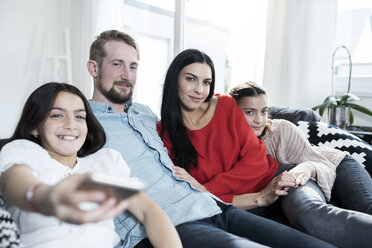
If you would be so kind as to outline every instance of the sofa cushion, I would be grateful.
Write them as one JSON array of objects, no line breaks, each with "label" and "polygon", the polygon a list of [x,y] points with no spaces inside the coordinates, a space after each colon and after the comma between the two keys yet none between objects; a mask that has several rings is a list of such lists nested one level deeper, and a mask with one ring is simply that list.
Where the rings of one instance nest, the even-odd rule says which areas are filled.
[{"label": "sofa cushion", "polygon": [[320,121],[321,117],[314,111],[312,109],[308,109],[302,108],[304,109],[286,107],[276,106],[270,106],[269,109],[270,118],[273,119],[284,119],[292,122],[295,123],[299,121],[316,121],[314,122]]},{"label": "sofa cushion", "polygon": [[346,152],[350,155],[356,160],[367,170],[370,175],[372,175],[372,146],[366,142],[354,135],[350,133],[335,126],[322,122],[314,122],[300,121],[296,123],[301,131],[304,132],[311,144],[319,146],[326,146],[335,148]]},{"label": "sofa cushion", "polygon": [[25,246],[20,245],[20,235],[18,229],[16,225],[12,219],[10,214],[9,212],[5,210],[5,204],[2,196],[0,194],[0,247],[14,248],[23,247]]}]

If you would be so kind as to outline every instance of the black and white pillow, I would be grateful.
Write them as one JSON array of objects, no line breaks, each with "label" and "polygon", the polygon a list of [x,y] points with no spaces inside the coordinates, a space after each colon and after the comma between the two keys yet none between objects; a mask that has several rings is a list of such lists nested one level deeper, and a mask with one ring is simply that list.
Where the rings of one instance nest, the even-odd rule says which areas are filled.
[{"label": "black and white pillow", "polygon": [[9,212],[5,210],[5,204],[3,199],[1,195],[0,196],[0,247],[13,248],[15,248],[24,247],[24,246],[20,244],[20,235],[18,229],[16,225],[12,219],[10,214]]},{"label": "black and white pillow", "polygon": [[335,126],[322,122],[312,122],[300,121],[296,123],[300,130],[304,132],[311,144],[319,146],[326,146],[335,148],[346,152],[350,155],[362,165],[368,172],[372,177],[372,146],[366,142],[354,135]]}]

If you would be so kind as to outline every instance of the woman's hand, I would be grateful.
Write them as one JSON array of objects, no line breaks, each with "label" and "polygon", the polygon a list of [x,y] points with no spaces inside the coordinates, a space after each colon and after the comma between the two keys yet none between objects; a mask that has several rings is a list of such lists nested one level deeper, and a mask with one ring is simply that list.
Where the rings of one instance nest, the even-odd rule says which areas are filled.
[{"label": "woman's hand", "polygon": [[238,195],[234,195],[233,202],[236,206],[238,208],[247,210],[259,207],[264,207],[270,205],[277,200],[279,196],[284,196],[288,194],[287,192],[290,187],[295,187],[295,177],[286,170],[279,175],[273,178],[265,188],[261,191],[257,193],[250,193]]},{"label": "woman's hand", "polygon": [[296,186],[302,186],[308,182],[311,178],[316,178],[316,169],[314,165],[310,163],[306,162],[304,162],[291,169],[289,172],[290,173],[296,178]]},{"label": "woman's hand", "polygon": [[173,169],[174,174],[179,178],[188,182],[194,187],[199,190],[203,192],[208,192],[208,189],[201,184],[193,177],[183,168],[182,167],[174,166]]},{"label": "woman's hand", "polygon": [[260,192],[256,201],[259,206],[267,206],[271,204],[277,200],[279,196],[284,196],[288,194],[287,190],[288,192],[289,187],[293,187],[296,186],[295,181],[296,183],[296,178],[290,173],[286,171],[285,171],[280,174],[272,179],[268,185]]}]

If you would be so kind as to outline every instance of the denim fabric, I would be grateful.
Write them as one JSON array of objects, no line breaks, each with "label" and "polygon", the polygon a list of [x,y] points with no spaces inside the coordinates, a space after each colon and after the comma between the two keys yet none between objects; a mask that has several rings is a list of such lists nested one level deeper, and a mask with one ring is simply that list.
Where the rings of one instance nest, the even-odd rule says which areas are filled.
[{"label": "denim fabric", "polygon": [[182,224],[176,227],[182,241],[184,247],[192,248],[203,247],[223,248],[227,247],[231,248],[238,247],[284,247],[288,248],[309,247],[334,247],[334,246],[286,226],[239,209],[233,206],[228,206],[224,208],[222,213],[207,219],[190,223]]},{"label": "denim fabric", "polygon": [[[289,190],[289,194],[281,199],[282,208],[292,226],[313,236],[326,241],[339,247],[371,247],[372,241],[372,215],[354,211],[355,210],[371,213],[371,199],[372,183],[369,174],[353,159],[347,155],[336,170],[336,179],[332,193],[332,200],[335,196],[343,209],[327,203],[321,190],[316,183],[311,180],[302,187],[292,188]],[[355,209],[349,210],[345,208]]]},{"label": "denim fabric", "polygon": [[[137,177],[146,182],[148,186],[146,192],[150,197],[160,205],[163,210],[167,213],[174,225],[206,218],[217,214],[221,212],[211,194],[207,193],[203,193],[192,188],[189,183],[175,178],[171,168],[173,164],[168,155],[168,151],[164,147],[162,142],[156,130],[156,124],[157,118],[147,106],[135,103],[129,108],[128,113],[115,114],[112,107],[104,103],[90,101],[90,104],[95,115],[105,129],[107,137],[107,141],[105,146],[119,151],[130,168],[132,177]],[[116,230],[122,241],[116,247],[132,247],[146,237],[145,228],[130,213],[125,212],[114,219]]]},{"label": "denim fabric", "polygon": [[346,156],[339,165],[336,170],[336,178],[333,189],[332,194],[332,198],[334,197],[342,206],[348,209],[354,210],[372,215],[372,180],[369,174],[355,159],[350,156]]},{"label": "denim fabric", "polygon": [[[318,248],[335,247],[325,242],[295,230],[289,227],[255,215],[239,209],[233,206],[222,207],[223,211],[222,213],[206,219],[181,224],[176,227],[182,242],[184,248],[206,248],[210,247],[217,248],[235,248],[247,247],[252,248],[265,247],[308,248],[306,247]],[[149,241],[145,239],[135,247],[138,248],[150,248],[152,247]]]}]

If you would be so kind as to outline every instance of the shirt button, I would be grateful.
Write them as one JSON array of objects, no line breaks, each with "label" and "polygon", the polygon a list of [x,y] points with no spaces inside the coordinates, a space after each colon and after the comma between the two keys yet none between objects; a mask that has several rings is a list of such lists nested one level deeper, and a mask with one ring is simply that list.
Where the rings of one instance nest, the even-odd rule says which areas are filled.
[{"label": "shirt button", "polygon": [[109,106],[108,109],[110,112],[112,109],[112,107]]}]

